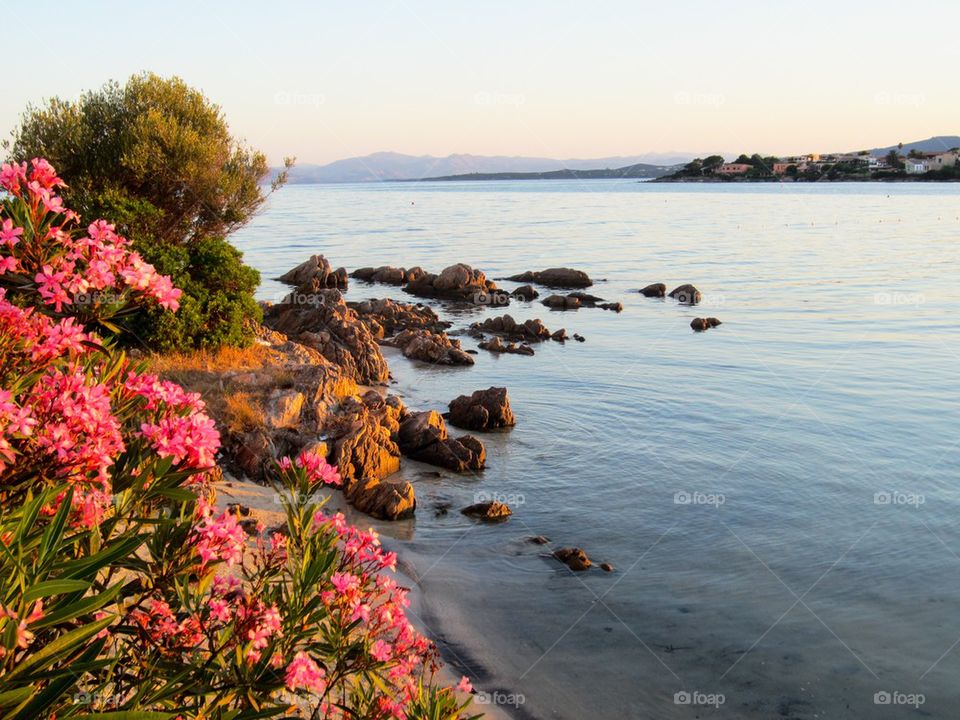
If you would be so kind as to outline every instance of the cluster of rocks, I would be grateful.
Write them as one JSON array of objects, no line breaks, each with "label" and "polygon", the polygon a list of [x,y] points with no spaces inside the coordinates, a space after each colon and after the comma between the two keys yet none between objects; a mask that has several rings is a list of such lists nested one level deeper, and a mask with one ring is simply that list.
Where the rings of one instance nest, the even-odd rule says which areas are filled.
[{"label": "cluster of rocks", "polygon": [[322,255],[315,255],[276,279],[286,284],[300,286],[308,283],[319,288],[334,288],[346,290],[348,285],[348,278],[347,271],[343,267],[333,270],[328,260]]},{"label": "cluster of rocks", "polygon": [[389,299],[379,299],[375,298],[356,302],[346,302],[347,306],[356,312],[377,340],[394,335],[400,331],[413,328],[424,329],[434,332],[440,332],[450,327],[451,323],[442,321],[432,309],[419,303],[413,304],[399,302]]},{"label": "cluster of rocks", "polygon": [[443,417],[436,411],[431,410],[415,413],[408,413],[400,423],[397,441],[402,452],[408,457],[456,472],[479,471],[485,467],[486,455],[485,448],[482,442],[473,436],[465,435],[455,438],[449,436]]},{"label": "cluster of rocks", "polygon": [[351,273],[351,277],[369,282],[400,286],[418,280],[427,274],[423,268],[416,266],[409,269],[386,266],[381,266],[376,268],[370,267],[360,268]]},{"label": "cluster of rocks", "polygon": [[698,289],[691,284],[684,284],[677,287],[668,294],[666,292],[666,285],[662,283],[653,283],[637,291],[646,297],[657,298],[662,298],[666,296],[677,300],[681,304],[695,305],[701,302],[703,296]]},{"label": "cluster of rocks", "polygon": [[542,300],[542,304],[554,310],[575,310],[582,307],[593,308],[598,307],[605,310],[610,310],[618,313],[622,312],[623,308],[622,304],[618,302],[605,302],[603,298],[579,291],[575,291],[566,295],[554,294]]},{"label": "cluster of rocks", "polygon": [[486,278],[483,272],[463,263],[459,263],[445,268],[440,274],[426,273],[420,277],[407,283],[403,290],[419,297],[438,298],[466,302],[479,305],[508,305],[511,297],[507,292],[499,289],[493,281]]},{"label": "cluster of rocks", "polygon": [[[647,297],[662,298],[667,296],[682,304],[689,305],[698,305],[702,300],[702,294],[693,284],[684,284],[677,287],[668,294],[666,292],[666,285],[662,283],[654,283],[637,291]],[[690,322],[691,328],[698,333],[720,325],[721,321],[713,316],[705,318],[696,318]]]},{"label": "cluster of rocks", "polygon": [[[551,332],[540,319],[529,319],[520,324],[510,314],[488,318],[482,322],[473,323],[468,330],[469,334],[480,341],[479,348],[495,353],[511,353],[527,355],[534,355],[534,351],[530,344],[551,340],[563,343],[568,337],[564,328]],[[486,334],[494,335],[491,339],[486,339]]]},{"label": "cluster of rocks", "polygon": [[590,287],[593,283],[587,273],[579,270],[568,268],[549,268],[541,271],[528,271],[505,278],[511,281],[529,283],[536,283],[547,287],[576,289]]},{"label": "cluster of rocks", "polygon": [[434,332],[424,329],[407,329],[392,338],[383,341],[383,345],[394,347],[401,349],[405,357],[437,365],[473,365],[475,361],[473,357],[462,348],[459,340],[449,338],[445,332]]}]

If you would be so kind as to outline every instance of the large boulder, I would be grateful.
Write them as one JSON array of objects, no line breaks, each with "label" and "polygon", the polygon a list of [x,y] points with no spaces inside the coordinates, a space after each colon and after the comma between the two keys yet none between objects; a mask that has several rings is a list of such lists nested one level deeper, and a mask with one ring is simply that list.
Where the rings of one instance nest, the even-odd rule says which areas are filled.
[{"label": "large boulder", "polygon": [[317,288],[312,282],[295,290],[286,301],[267,307],[263,321],[270,327],[284,333],[299,342],[318,351],[327,359],[340,367],[347,378],[362,384],[385,383],[389,378],[389,370],[374,336],[353,310],[346,305],[339,291]]},{"label": "large boulder", "polygon": [[409,329],[402,332],[395,337],[384,341],[384,345],[400,348],[405,357],[437,365],[474,365],[474,357],[462,350],[459,340],[452,340],[443,332],[436,333],[425,329]]},{"label": "large boulder", "polygon": [[463,395],[456,398],[448,404],[450,409],[447,419],[452,425],[469,430],[484,431],[513,426],[516,421],[511,409],[506,388],[502,387],[492,387],[485,390],[478,390],[468,396]]},{"label": "large boulder", "polygon": [[561,288],[573,288],[571,289],[590,287],[593,283],[587,273],[579,270],[568,268],[550,268],[540,271],[527,271],[506,279],[517,282],[534,282],[548,287]]},{"label": "large boulder", "polygon": [[691,284],[685,284],[676,288],[669,293],[669,297],[674,299],[683,304],[695,305],[701,301],[702,297],[700,292],[696,287]]},{"label": "large boulder", "polygon": [[279,388],[274,390],[268,395],[264,412],[264,421],[267,426],[274,429],[283,428],[294,429],[298,427],[305,399],[304,394],[296,390]]},{"label": "large boulder", "polygon": [[410,458],[442,467],[455,472],[476,471],[482,470],[485,465],[485,448],[481,442],[469,435],[453,438],[448,436],[446,426],[440,414],[434,410],[409,414],[401,423],[397,437],[397,441],[402,452]]},{"label": "large boulder", "polygon": [[345,494],[347,499],[355,508],[376,518],[386,520],[398,520],[412,516],[416,507],[415,491],[412,485],[406,481],[384,481],[371,478],[366,478],[355,483]]},{"label": "large boulder", "polygon": [[366,267],[355,270],[350,276],[367,282],[387,284],[400,286],[418,280],[428,273],[418,266],[407,269],[401,267],[382,266],[378,267]]},{"label": "large boulder", "polygon": [[330,288],[347,289],[348,283],[347,271],[343,267],[334,271],[328,260],[322,255],[315,255],[306,261],[297,266],[278,278],[279,282],[299,286],[312,281],[316,281],[317,285],[322,288]]},{"label": "large boulder", "polygon": [[572,296],[566,296],[554,294],[547,297],[541,301],[542,304],[554,310],[572,310],[581,308],[581,301],[577,298]]},{"label": "large boulder", "polygon": [[446,268],[438,275],[429,273],[407,283],[404,290],[414,295],[431,298],[441,298],[466,302],[479,305],[509,305],[509,294],[499,289],[493,281],[487,279],[483,272],[463,263],[459,263]]},{"label": "large boulder", "polygon": [[348,302],[347,306],[356,311],[375,337],[381,339],[391,336],[403,330],[414,328],[424,328],[435,332],[439,332],[449,327],[451,323],[442,321],[432,309],[422,304],[411,304],[399,302],[389,299],[378,299],[374,298],[356,302]]},{"label": "large boulder", "polygon": [[325,429],[331,446],[330,462],[338,467],[345,491],[350,489],[354,481],[361,479],[383,479],[400,469],[400,450],[393,438],[395,430],[398,426],[398,412],[394,411],[394,422],[390,421],[389,415],[392,410],[375,392],[366,394],[363,398],[347,398],[329,419]]}]

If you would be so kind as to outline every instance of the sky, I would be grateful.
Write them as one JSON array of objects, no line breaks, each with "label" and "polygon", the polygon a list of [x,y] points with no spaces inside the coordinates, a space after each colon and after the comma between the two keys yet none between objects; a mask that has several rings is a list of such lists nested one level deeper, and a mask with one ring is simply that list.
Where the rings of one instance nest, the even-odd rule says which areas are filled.
[{"label": "sky", "polygon": [[757,0],[691,1],[549,0],[371,0],[295,2],[204,1],[7,3],[4,9],[5,72],[0,87],[0,134],[6,137],[27,105],[50,97],[75,98],[81,92],[144,70],[181,77],[221,106],[234,134],[266,153],[273,163],[291,154],[301,163],[322,163],[378,151],[439,155],[458,153],[584,158],[672,151],[781,154],[853,150],[960,133],[960,44],[953,39],[960,20],[960,1]]}]

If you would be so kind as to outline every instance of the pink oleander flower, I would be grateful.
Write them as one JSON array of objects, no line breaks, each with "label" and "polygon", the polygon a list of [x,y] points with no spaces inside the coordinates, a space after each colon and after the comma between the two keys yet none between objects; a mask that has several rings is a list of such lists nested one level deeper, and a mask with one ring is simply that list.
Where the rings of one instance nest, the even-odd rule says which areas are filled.
[{"label": "pink oleander flower", "polygon": [[388,662],[392,657],[393,648],[390,644],[378,639],[373,644],[370,650],[370,655],[379,662]]},{"label": "pink oleander flower", "polygon": [[19,227],[14,227],[12,220],[6,218],[0,226],[0,242],[12,249],[18,242],[23,233],[23,229]]},{"label": "pink oleander flower", "polygon": [[472,685],[469,680],[466,676],[462,676],[455,688],[458,692],[465,693],[471,693],[473,689]]},{"label": "pink oleander flower", "polygon": [[292,691],[301,690],[306,690],[316,694],[323,694],[326,686],[325,679],[325,672],[307,653],[300,651],[295,655],[293,660],[287,665],[285,676],[285,683],[287,688]]},{"label": "pink oleander flower", "polygon": [[11,256],[6,257],[0,257],[0,275],[17,271],[19,266],[16,258]]},{"label": "pink oleander flower", "polygon": [[205,566],[211,562],[222,561],[229,567],[241,561],[247,540],[246,533],[239,524],[235,515],[225,511],[215,517],[209,507],[202,503],[199,508],[200,520],[194,529],[195,549],[201,560],[201,566]]},{"label": "pink oleander flower", "polygon": [[311,483],[335,486],[341,485],[341,478],[335,466],[329,465],[324,457],[317,453],[304,451],[299,454],[296,459],[296,465],[306,470],[308,478]]}]

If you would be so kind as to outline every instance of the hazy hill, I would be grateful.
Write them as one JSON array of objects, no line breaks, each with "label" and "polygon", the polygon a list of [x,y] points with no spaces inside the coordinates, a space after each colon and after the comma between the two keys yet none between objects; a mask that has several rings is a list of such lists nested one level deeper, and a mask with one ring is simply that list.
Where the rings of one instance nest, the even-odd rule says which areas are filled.
[{"label": "hazy hill", "polygon": [[472,174],[517,173],[541,173],[564,170],[597,170],[623,168],[640,164],[667,166],[689,161],[694,155],[678,153],[650,153],[633,156],[619,156],[590,159],[558,159],[531,157],[487,156],[456,154],[445,157],[415,156],[389,152],[379,152],[367,156],[343,159],[326,165],[298,164],[290,174],[290,183],[318,183],[365,182],[387,180],[411,180]]},{"label": "hazy hill", "polygon": [[897,150],[903,154],[907,154],[910,150],[916,150],[920,152],[940,152],[949,150],[960,147],[960,136],[937,136],[924,140],[907,143],[904,143],[902,150],[898,150],[898,144],[883,148],[875,148],[869,151],[872,156],[880,156],[888,154],[892,150]]},{"label": "hazy hill", "polygon": [[584,179],[629,179],[658,178],[672,173],[678,170],[682,165],[656,165],[641,163],[610,169],[566,169],[544,172],[532,172],[474,173],[425,178],[423,180],[440,181],[514,180]]}]

